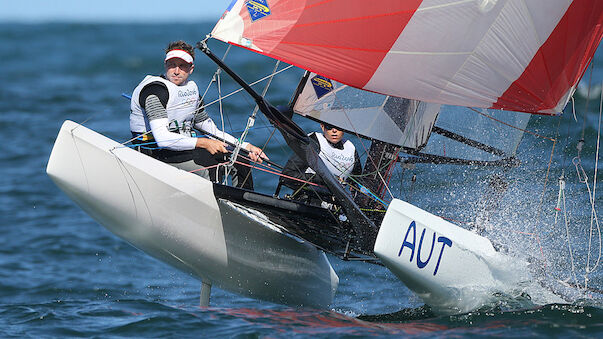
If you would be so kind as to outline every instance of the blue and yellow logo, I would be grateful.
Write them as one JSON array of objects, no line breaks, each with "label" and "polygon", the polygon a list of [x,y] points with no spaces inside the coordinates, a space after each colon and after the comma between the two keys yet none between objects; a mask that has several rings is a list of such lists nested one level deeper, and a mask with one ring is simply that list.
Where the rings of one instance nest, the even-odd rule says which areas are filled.
[{"label": "blue and yellow logo", "polygon": [[319,75],[317,75],[311,79],[311,82],[316,93],[318,99],[319,99],[330,92],[334,89],[333,85],[330,79],[324,77]]},{"label": "blue and yellow logo", "polygon": [[271,12],[267,0],[247,0],[245,3],[249,13],[252,22],[265,17],[271,14]]}]

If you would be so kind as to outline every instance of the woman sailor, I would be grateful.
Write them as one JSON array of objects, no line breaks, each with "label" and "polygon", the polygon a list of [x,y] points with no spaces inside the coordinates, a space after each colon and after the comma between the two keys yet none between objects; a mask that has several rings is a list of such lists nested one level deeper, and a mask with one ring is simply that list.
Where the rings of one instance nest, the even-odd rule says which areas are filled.
[{"label": "woman sailor", "polygon": [[[352,142],[343,138],[344,132],[337,127],[329,124],[321,124],[322,133],[313,132],[309,134],[310,139],[314,140],[318,146],[319,156],[323,161],[332,174],[338,178],[340,182],[346,183],[349,177],[353,175],[360,175],[362,172],[362,166],[358,155]],[[308,165],[306,161],[294,154],[288,161],[283,170],[280,182],[286,186],[296,190],[305,185],[305,182],[312,182],[318,184],[324,184],[322,180]],[[330,195],[330,193],[312,188],[323,195]],[[299,181],[286,177],[291,177],[299,179]],[[310,193],[309,198],[313,197]]]},{"label": "woman sailor", "polygon": [[[219,180],[221,174],[216,171],[217,164],[225,162],[226,144],[221,141],[204,137],[197,137],[193,128],[216,135],[232,144],[238,144],[237,139],[227,133],[218,130],[215,124],[202,107],[197,86],[194,81],[188,79],[194,69],[194,48],[182,40],[168,44],[164,61],[165,75],[161,76],[147,75],[133,91],[131,102],[130,129],[133,135],[138,137],[137,142],[147,145],[150,141],[158,149],[141,148],[144,153],[179,168],[196,173],[209,179]],[[249,173],[249,167],[235,164],[236,173],[233,178],[233,184],[248,189],[253,189],[253,182]],[[243,147],[249,151],[250,158],[254,161],[262,162],[262,159],[268,159],[261,149],[249,143],[243,143]],[[199,170],[200,167],[213,167],[209,170]]]}]

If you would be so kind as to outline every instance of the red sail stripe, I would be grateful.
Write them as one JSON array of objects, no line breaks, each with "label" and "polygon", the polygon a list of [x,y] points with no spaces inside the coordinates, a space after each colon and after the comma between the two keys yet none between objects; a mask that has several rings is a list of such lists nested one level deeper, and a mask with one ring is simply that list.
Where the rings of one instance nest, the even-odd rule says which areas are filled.
[{"label": "red sail stripe", "polygon": [[356,17],[336,19],[332,20],[302,24],[295,25],[295,28],[300,28],[315,25],[322,25],[326,24],[339,23],[351,21],[357,21],[382,17],[390,16],[394,16],[404,14],[414,14],[415,10],[405,10],[396,12],[388,13],[383,13],[372,15]]},{"label": "red sail stripe", "polygon": [[530,112],[536,112],[553,109],[572,86],[581,78],[603,35],[603,0],[574,0],[551,34],[535,55],[520,77],[514,82],[510,86],[491,108]]},{"label": "red sail stripe", "polygon": [[364,52],[369,52],[386,53],[389,51],[387,50],[381,50],[373,49],[359,48],[346,46],[326,45],[322,45],[306,43],[300,43],[283,41],[280,43],[284,44],[288,44],[300,46],[304,46],[316,48],[318,47],[322,48],[335,49],[341,49],[357,51]]},{"label": "red sail stripe", "polygon": [[[295,64],[303,64],[304,68],[356,87],[362,87],[368,82],[423,0],[400,1],[396,0],[384,0],[369,2],[365,0],[308,0],[304,6],[294,5],[290,2],[284,1],[270,3],[272,14],[251,24],[247,10],[243,8],[240,14],[245,23],[244,36],[252,39],[255,46],[261,49],[263,54]],[[386,34],[373,35],[373,31]]]}]

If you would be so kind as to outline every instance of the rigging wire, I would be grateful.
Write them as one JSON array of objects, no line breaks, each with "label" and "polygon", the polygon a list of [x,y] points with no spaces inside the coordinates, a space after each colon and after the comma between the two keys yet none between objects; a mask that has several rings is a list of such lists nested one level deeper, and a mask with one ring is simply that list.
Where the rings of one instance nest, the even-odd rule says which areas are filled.
[{"label": "rigging wire", "polygon": [[399,184],[398,193],[399,191],[400,195],[403,190],[403,183],[404,175],[406,171],[406,165],[405,167],[403,162],[402,164],[397,171],[398,172],[398,176]]},{"label": "rigging wire", "polygon": [[[537,209],[537,214],[536,221],[533,227],[531,234],[535,234],[537,239],[539,239],[539,235],[536,227],[540,223],[542,215],[543,209],[542,209],[544,202],[548,180],[552,164],[555,148],[558,141],[561,120],[559,118],[555,135],[557,136],[555,138],[541,137],[545,139],[553,141],[553,143],[549,160],[547,167],[547,170],[545,175],[541,198],[538,205]],[[541,246],[539,241],[540,252],[544,265],[543,269],[546,270],[547,259]],[[534,133],[533,135],[538,135]]]},{"label": "rigging wire", "polygon": [[[253,127],[255,123],[256,116],[259,109],[259,105],[257,103],[250,117],[248,118],[246,126],[244,130],[239,139],[239,143],[233,152],[231,156],[231,165],[234,164],[235,159],[239,152],[240,146],[245,140],[251,127]],[[277,60],[274,67],[272,74],[265,86],[261,95],[263,98],[266,94],[271,84],[275,74],[280,64],[280,60]],[[246,182],[251,174],[251,170],[244,179],[243,184]],[[263,153],[267,144],[265,142],[261,150]]]},{"label": "rigging wire", "polygon": [[[222,95],[221,76],[221,69],[219,66],[207,86],[202,98],[203,99],[211,87],[211,86],[215,81],[218,92],[218,99],[215,100],[208,104],[202,105],[196,109],[196,113],[217,102],[218,102],[222,129],[221,130],[223,134],[225,129],[224,123],[225,121],[224,117],[223,100],[229,96],[242,90],[242,88],[225,96]],[[241,136],[239,137],[238,142],[235,146],[234,150],[231,154],[230,161],[225,165],[226,169],[226,174],[224,177],[224,185],[226,182],[229,174],[233,167],[234,163],[245,140],[250,128],[254,125],[256,115],[259,107],[256,105],[251,117],[250,116]],[[265,87],[262,95],[265,95],[275,75],[281,72],[276,72],[281,61],[277,61],[275,68],[271,74],[251,84],[253,85],[267,79],[269,80]],[[226,58],[232,45],[229,45],[222,58],[223,62]],[[247,181],[251,172],[250,171],[243,181]],[[210,38],[209,34],[204,41]],[[291,66],[281,70],[283,71],[291,67]],[[262,153],[265,147],[266,143],[262,149]]]},{"label": "rigging wire", "polygon": [[[589,200],[591,207],[591,225],[589,233],[589,243],[587,255],[586,276],[590,273],[596,269],[600,262],[601,256],[601,233],[598,220],[597,214],[595,210],[594,199],[593,191],[592,193],[588,182],[588,178],[584,169],[581,164],[580,158],[576,157],[574,160],[574,164],[576,168],[577,173],[579,182],[585,184],[588,192]],[[592,250],[591,245],[592,244],[593,222],[595,222],[597,227],[599,239],[599,255],[596,263],[593,268],[589,268],[590,256]]]},{"label": "rigging wire", "polygon": [[[589,235],[588,255],[587,256],[585,280],[585,286],[588,287],[588,275],[597,268],[600,262],[602,253],[602,237],[595,206],[596,190],[596,185],[600,144],[601,124],[601,119],[603,108],[603,84],[602,82],[599,110],[599,114],[597,134],[597,140],[595,157],[595,161],[593,183],[593,190],[591,194],[589,189],[589,197],[591,208],[591,213]],[[592,241],[593,227],[593,223],[596,223],[599,241],[599,251],[597,260],[592,269],[590,267],[590,258]],[[588,184],[586,185],[588,190]],[[590,87],[589,92],[590,94]]]},{"label": "rigging wire", "polygon": [[[242,89],[236,90],[226,95],[222,95],[221,76],[221,69],[217,68],[206,88],[201,98],[201,105],[195,109],[196,113],[218,102],[221,120],[222,130],[224,132],[224,113],[223,100],[230,96],[242,91]],[[293,67],[293,65],[288,66],[277,72],[280,62],[281,61],[277,61],[272,73],[250,84],[253,85],[268,79],[268,82],[262,94],[264,96],[269,88],[274,76],[287,70]],[[229,172],[233,164],[232,159],[236,159],[236,154],[237,153],[233,153],[235,156],[231,156],[231,161],[207,167],[203,167],[196,170],[190,171],[191,172],[217,167],[216,176],[220,171],[220,167],[225,167],[224,184],[226,184]],[[239,137],[239,142],[235,148],[235,152],[239,150],[253,124],[253,121],[259,108],[257,104],[240,139]],[[219,98],[207,104],[203,104],[203,100],[207,94],[213,83],[216,83]],[[153,132],[147,131],[122,143],[122,147],[133,147],[156,144],[153,142],[142,143],[134,145],[125,145]],[[311,182],[287,176],[281,173],[265,169],[261,170],[294,180],[302,182],[306,185],[310,185],[319,187],[323,186]],[[274,136],[275,128],[262,148],[262,152],[268,144],[268,141]],[[258,165],[255,161],[253,166],[236,161],[237,163],[254,168]],[[231,46],[229,45],[222,59],[223,61],[228,54]],[[166,147],[145,147],[149,149],[161,149]],[[319,199],[323,202],[322,198],[317,192],[313,190]],[[176,106],[179,107],[189,103],[183,103]],[[245,156],[240,157],[247,159]],[[214,181],[218,180],[217,176]]]},{"label": "rigging wire", "polygon": [[[198,108],[198,110],[208,107],[235,94],[236,94],[245,90],[242,88],[238,88],[240,89],[235,90],[228,94],[221,97],[221,99],[217,99]],[[294,67],[293,65],[290,65],[286,67],[273,74],[268,75],[248,84],[251,86],[255,85],[272,77],[275,75],[279,74],[288,70]]]},{"label": "rigging wire", "polygon": [[[211,78],[201,98],[203,100],[211,87],[214,81],[215,82],[217,77],[221,74],[222,69],[219,67],[218,66],[214,74]],[[224,61],[226,57],[229,53],[230,49],[231,49],[232,45],[229,44],[222,58],[222,61]]]},{"label": "rigging wire", "polygon": [[[385,178],[381,175],[380,171],[388,167],[393,165],[395,159],[392,159],[384,164],[381,168],[377,168],[374,172],[362,174],[361,176],[366,176],[377,173],[381,178],[380,178],[383,183],[385,188],[389,191],[389,187]],[[264,80],[269,79],[269,83],[265,89],[263,95],[265,95],[269,85],[275,75],[291,67],[291,65],[280,71],[277,71],[278,67],[278,61],[273,73],[261,79],[256,82],[252,83],[252,85],[260,81]],[[202,106],[198,109],[202,109],[211,105],[217,102],[221,103],[220,98],[223,99],[241,90],[238,90],[226,96],[220,96],[219,99]],[[238,141],[243,141],[249,129],[253,125],[247,126],[243,133],[244,135]],[[347,86],[345,85],[335,90],[336,93]],[[258,108],[256,104],[253,115],[257,112]],[[268,143],[267,142],[263,145],[262,150],[264,150]],[[294,195],[299,192],[299,190],[303,188],[303,186],[295,192],[294,191]],[[271,139],[274,134],[274,129],[270,137]],[[393,195],[390,190],[390,194],[393,199]],[[320,198],[320,194],[316,193],[319,198]],[[208,89],[211,84],[211,82],[208,86]],[[356,133],[357,137],[358,135],[357,131]],[[347,119],[349,119],[346,114]],[[247,124],[249,125],[249,120]],[[415,115],[412,117],[415,118]],[[219,71],[218,74],[219,77]]]}]

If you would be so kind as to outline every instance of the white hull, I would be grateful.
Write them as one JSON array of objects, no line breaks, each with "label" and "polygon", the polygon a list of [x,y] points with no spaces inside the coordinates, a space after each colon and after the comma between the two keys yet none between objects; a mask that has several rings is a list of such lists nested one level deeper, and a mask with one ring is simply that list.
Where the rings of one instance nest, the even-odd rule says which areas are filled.
[{"label": "white hull", "polygon": [[394,198],[390,204],[377,237],[374,252],[381,260],[403,283],[420,297],[437,312],[448,313],[468,312],[488,303],[495,292],[507,290],[520,280],[526,278],[520,276],[525,270],[525,263],[496,251],[489,240],[472,232],[459,227],[406,202]]},{"label": "white hull", "polygon": [[215,198],[212,183],[196,175],[175,168],[137,152],[73,122],[66,120],[60,131],[51,154],[46,172],[60,188],[85,211],[106,228],[148,254],[223,289],[251,297],[290,305],[324,307],[331,303],[338,284],[338,279],[324,253],[300,239],[285,234],[261,214],[237,204]]}]

